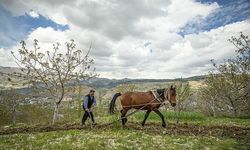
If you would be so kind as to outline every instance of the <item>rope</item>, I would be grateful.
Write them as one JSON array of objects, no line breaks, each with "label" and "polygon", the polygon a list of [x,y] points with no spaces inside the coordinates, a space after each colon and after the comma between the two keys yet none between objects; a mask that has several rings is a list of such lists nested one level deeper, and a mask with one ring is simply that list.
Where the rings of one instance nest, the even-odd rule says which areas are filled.
[{"label": "rope", "polygon": [[[127,118],[127,117],[132,115],[140,110],[141,110],[147,106],[156,99],[154,98],[153,100],[146,104],[142,107],[141,108],[136,110],[129,114],[125,115],[125,116],[118,119],[118,121],[122,119]],[[131,106],[130,105],[130,107],[131,107]]]},{"label": "rope", "polygon": [[[148,103],[146,104],[141,104],[128,106],[121,106],[126,108],[129,107],[133,107],[140,106],[149,105],[149,103]],[[160,104],[165,103],[163,102],[161,103],[150,103],[151,104]]]}]

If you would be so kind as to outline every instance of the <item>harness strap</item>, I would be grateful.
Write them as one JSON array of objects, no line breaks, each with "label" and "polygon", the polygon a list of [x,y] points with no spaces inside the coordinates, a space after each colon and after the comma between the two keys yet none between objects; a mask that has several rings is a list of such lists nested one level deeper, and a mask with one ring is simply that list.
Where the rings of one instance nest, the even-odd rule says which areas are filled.
[{"label": "harness strap", "polygon": [[[167,98],[168,100],[167,90],[167,88],[161,95],[155,90],[151,90],[152,93],[156,100],[160,102],[161,103],[163,103]],[[164,100],[161,96],[163,93],[164,98]]]}]

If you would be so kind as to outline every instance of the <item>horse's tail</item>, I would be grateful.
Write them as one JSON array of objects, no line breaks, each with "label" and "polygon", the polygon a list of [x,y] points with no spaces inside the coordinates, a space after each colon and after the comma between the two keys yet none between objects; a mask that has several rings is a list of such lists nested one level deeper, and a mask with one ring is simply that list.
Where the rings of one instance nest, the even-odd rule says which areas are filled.
[{"label": "horse's tail", "polygon": [[112,114],[114,114],[114,110],[115,104],[117,97],[121,96],[123,94],[119,93],[116,93],[113,97],[110,103],[109,109],[109,113]]}]

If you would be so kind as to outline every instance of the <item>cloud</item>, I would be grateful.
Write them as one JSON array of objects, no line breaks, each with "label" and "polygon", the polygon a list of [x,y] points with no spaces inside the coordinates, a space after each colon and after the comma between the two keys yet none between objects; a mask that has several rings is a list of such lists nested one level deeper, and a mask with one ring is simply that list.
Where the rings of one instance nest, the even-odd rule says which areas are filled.
[{"label": "cloud", "polygon": [[[235,52],[235,47],[227,40],[233,36],[238,36],[240,31],[241,32],[245,33],[243,34],[249,35],[250,33],[249,24],[250,26],[250,20],[247,21],[239,22],[228,25],[209,31],[201,32],[198,34],[192,34],[185,36],[183,40],[186,42],[183,44],[179,43],[175,46],[171,48],[174,49],[179,53],[170,61],[174,64],[178,64],[171,68],[174,70],[178,70],[180,71],[186,69],[190,70],[190,73],[192,73],[192,69],[198,69],[198,67],[206,67],[208,63],[209,65],[209,60],[214,59],[218,61],[219,62],[223,61],[223,59],[231,58],[234,56]],[[178,61],[180,63],[175,63]]]},{"label": "cloud", "polygon": [[171,3],[168,1],[163,1],[159,0],[151,1],[153,0],[146,1],[142,0],[136,1],[131,0],[126,2],[122,1],[118,1],[112,0],[114,1],[80,1],[72,11],[72,6],[68,6],[63,9],[63,13],[64,13],[69,23],[87,30],[92,30],[104,35],[115,41],[120,40],[126,36],[139,36],[143,34],[143,31],[135,27],[134,27],[137,22],[144,18],[149,19],[165,16],[167,13],[158,8],[166,7]]},{"label": "cloud", "polygon": [[[34,10],[38,13],[51,19],[59,24],[67,24],[71,26],[76,26],[85,30],[96,32],[110,38],[112,40],[117,41],[121,40],[126,36],[145,37],[145,33],[156,30],[160,26],[168,30],[176,30],[181,26],[185,25],[186,22],[198,15],[204,17],[208,15],[208,14],[219,6],[215,3],[209,4],[203,4],[189,0],[184,1],[180,0],[140,0],[136,1],[132,0],[126,2],[117,0],[103,1],[105,0],[97,1],[92,0],[80,1],[80,0],[71,2],[65,1],[39,1],[39,5],[37,5],[38,1],[26,1],[4,0],[3,5],[16,15],[23,15],[31,10]],[[54,9],[55,6],[58,9]],[[182,19],[179,19],[180,15]]]},{"label": "cloud", "polygon": [[[214,58],[219,61],[234,56],[234,47],[226,40],[232,36],[237,36],[240,31],[247,34],[250,34],[250,20],[245,20],[227,24],[208,30],[201,30],[184,35],[179,34],[182,28],[186,26],[191,20],[196,23],[205,18],[222,8],[216,3],[202,3],[191,0],[171,0],[167,1],[163,0],[150,0],[132,1],[104,0],[96,1],[94,0],[65,2],[59,1],[40,1],[38,6],[36,1],[20,1],[4,0],[4,7],[9,9],[15,15],[20,16],[32,10],[41,16],[44,16],[60,24],[68,24],[69,30],[57,30],[52,27],[39,27],[31,31],[27,36],[26,41],[31,47],[34,38],[38,39],[41,46],[41,50],[48,50],[52,49],[52,43],[57,42],[61,42],[63,51],[63,45],[67,40],[74,39],[80,49],[87,51],[92,42],[91,56],[95,59],[95,66],[102,77],[115,78],[176,78],[204,74],[211,68],[210,59]],[[5,53],[11,50],[17,50],[18,45],[14,44],[11,48],[4,49]]]},{"label": "cloud", "polygon": [[16,65],[10,53],[11,52],[4,49],[5,48],[0,48],[0,62],[1,62],[0,66],[13,66],[11,67],[15,66],[16,66]]},{"label": "cloud", "polygon": [[34,18],[38,18],[39,17],[39,13],[38,15],[35,11],[31,10],[29,13],[30,16]]},{"label": "cloud", "polygon": [[0,17],[1,19],[0,24],[1,28],[0,29],[0,48],[6,47],[10,45],[15,45],[18,38],[19,39],[20,39],[26,36],[25,35],[24,25],[18,21],[10,17],[10,13],[5,10],[0,6]]},{"label": "cloud", "polygon": [[33,1],[25,0],[21,1],[9,0],[2,0],[1,2],[2,6],[3,6],[11,12],[14,16],[22,16],[28,13],[32,10],[33,10],[37,11],[35,12],[41,15],[51,19],[57,23],[60,24],[64,25],[68,23],[67,22],[64,16],[61,12],[64,6],[67,5],[71,5],[73,9],[73,4],[75,3],[67,0],[62,0],[44,1],[35,0]]},{"label": "cloud", "polygon": [[240,0],[236,1],[232,0],[228,0],[227,2],[222,5],[222,4],[214,11],[205,17],[203,17],[197,16],[196,19],[190,20],[188,22],[185,26],[181,28],[180,34],[183,35],[195,33],[199,33],[201,31],[208,31],[212,29],[227,25],[228,24],[233,24],[231,23],[242,21],[250,18],[250,4],[248,0]]},{"label": "cloud", "polygon": [[0,48],[7,48],[12,46],[27,38],[29,33],[31,32],[35,29],[39,27],[51,27],[57,30],[67,30],[69,26],[65,25],[61,25],[57,24],[51,20],[44,17],[35,12],[36,11],[31,10],[25,13],[24,15],[20,16],[13,16],[10,11],[6,10],[1,4],[0,7],[0,20],[1,18],[0,27],[1,25],[0,32],[1,36],[0,37]]}]

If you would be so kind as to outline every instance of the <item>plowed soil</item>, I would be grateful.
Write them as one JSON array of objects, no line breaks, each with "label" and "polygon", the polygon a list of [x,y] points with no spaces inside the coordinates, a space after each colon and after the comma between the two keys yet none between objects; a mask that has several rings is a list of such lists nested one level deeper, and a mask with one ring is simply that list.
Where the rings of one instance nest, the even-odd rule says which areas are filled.
[{"label": "plowed soil", "polygon": [[1,129],[0,131],[0,135],[12,134],[19,133],[23,133],[44,132],[56,131],[73,130],[73,129],[80,130],[92,130],[96,129],[103,130],[109,130],[115,128],[119,128],[128,130],[132,130],[146,132],[150,134],[157,134],[178,135],[184,135],[193,136],[191,135],[198,136],[196,135],[205,136],[216,136],[223,137],[240,138],[238,139],[245,138],[250,139],[250,127],[230,126],[224,126],[226,125],[218,126],[205,126],[190,124],[171,124],[166,128],[161,127],[160,124],[154,123],[147,123],[143,128],[140,124],[132,122],[128,122],[125,127],[119,126],[112,124],[99,124],[93,127],[89,125],[83,126],[76,124],[55,125],[53,126],[43,126],[23,127],[9,128]]}]

